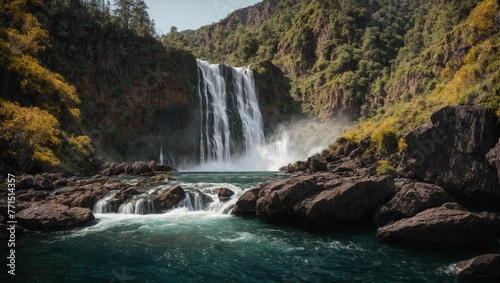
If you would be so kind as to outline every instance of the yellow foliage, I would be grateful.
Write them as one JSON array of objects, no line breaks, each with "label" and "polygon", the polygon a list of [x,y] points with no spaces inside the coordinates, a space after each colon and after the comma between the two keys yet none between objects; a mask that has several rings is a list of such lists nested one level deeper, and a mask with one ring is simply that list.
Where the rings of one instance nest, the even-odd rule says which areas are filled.
[{"label": "yellow foliage", "polygon": [[39,147],[34,153],[34,158],[33,158],[36,163],[51,167],[56,167],[61,165],[61,161],[59,160],[51,149],[46,147]]},{"label": "yellow foliage", "polygon": [[371,139],[379,151],[385,152],[389,153],[395,151],[397,147],[397,139],[396,128],[395,128],[397,120],[395,117],[391,117],[391,118],[384,120],[379,126],[374,129],[372,134]]},{"label": "yellow foliage", "polygon": [[73,148],[79,151],[85,155],[89,155],[92,151],[91,143],[91,139],[87,136],[79,136],[77,137],[71,137],[68,139],[69,143],[73,146]]},{"label": "yellow foliage", "polygon": [[386,160],[380,160],[379,162],[379,166],[377,167],[376,172],[379,175],[391,175],[395,173],[396,172],[396,168],[392,165],[390,161]]},{"label": "yellow foliage", "polygon": [[478,4],[478,5],[471,13],[468,19],[468,23],[470,28],[475,32],[480,35],[488,34],[489,33],[494,32],[495,16],[499,8],[498,0],[485,0]]}]

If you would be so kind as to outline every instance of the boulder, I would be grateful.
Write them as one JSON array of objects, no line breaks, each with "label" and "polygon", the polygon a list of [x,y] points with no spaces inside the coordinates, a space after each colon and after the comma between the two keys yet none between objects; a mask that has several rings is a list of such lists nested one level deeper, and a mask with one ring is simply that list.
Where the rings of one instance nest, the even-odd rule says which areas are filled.
[{"label": "boulder", "polygon": [[196,203],[196,196],[200,197],[201,203],[204,207],[207,203],[213,202],[213,201],[212,197],[204,193],[197,189],[195,189],[194,192],[189,192],[188,194],[191,199],[191,203]]},{"label": "boulder", "polygon": [[231,199],[231,198],[234,194],[235,193],[231,190],[226,188],[220,188],[218,191],[218,198],[220,201],[221,202],[225,202]]},{"label": "boulder", "polygon": [[268,182],[260,185],[260,190],[259,197],[256,202],[255,212],[257,216],[270,223],[277,223],[291,220],[288,214],[289,210],[297,203],[307,196],[317,193],[325,189],[324,183],[331,179],[332,175],[324,173],[318,173],[310,175],[292,177],[287,179]]},{"label": "boulder", "polygon": [[126,163],[117,164],[113,163],[109,163],[111,164],[107,164],[102,168],[106,168],[101,171],[100,170],[100,174],[108,176],[114,176],[118,175],[123,174],[125,173],[125,169],[127,165]]},{"label": "boulder", "polygon": [[50,204],[37,204],[32,205],[28,208],[23,210],[16,214],[16,217],[20,225],[32,230],[55,230],[66,229],[81,226],[86,224],[95,218],[90,209],[86,208],[70,208],[64,205],[54,203]]},{"label": "boulder", "polygon": [[485,255],[478,256],[471,259],[462,261],[452,266],[452,270],[454,271],[455,275],[462,278],[475,279],[496,279],[500,280],[500,254],[487,254]]},{"label": "boulder", "polygon": [[117,209],[122,204],[126,202],[132,196],[140,194],[135,188],[126,188],[126,189],[118,191],[115,195],[110,201],[113,207]]},{"label": "boulder", "polygon": [[499,180],[499,187],[500,185],[500,140],[485,156],[488,163],[496,169],[497,177]]},{"label": "boulder", "polygon": [[237,215],[255,215],[256,213],[256,202],[263,188],[262,184],[261,186],[247,190],[242,194],[242,195],[237,201],[234,207],[233,206],[232,214]]},{"label": "boulder", "polygon": [[153,170],[149,168],[147,164],[141,161],[137,161],[130,165],[127,165],[125,168],[125,173],[129,175],[138,175],[143,174],[148,172],[152,172]]},{"label": "boulder", "polygon": [[328,229],[335,228],[342,225],[351,224],[371,217],[376,208],[393,196],[395,192],[395,188],[390,177],[385,176],[381,177],[370,177],[358,179],[352,178],[343,179],[341,185],[330,187],[328,183],[324,184],[327,189],[313,196],[305,198],[301,201],[293,206],[291,217],[298,223],[306,228],[323,229]]},{"label": "boulder", "polygon": [[487,213],[475,214],[467,211],[447,208],[445,205],[440,207],[428,209],[410,218],[402,219],[392,224],[387,225],[378,229],[377,233],[380,238],[388,241],[409,244],[459,245],[482,244],[494,239],[498,232],[498,228],[495,224],[494,216]]},{"label": "boulder", "polygon": [[427,209],[435,207],[439,207],[445,203],[454,201],[453,200],[444,189],[436,185],[420,182],[408,181],[403,185],[392,199],[387,203],[377,208],[373,218],[374,222],[379,225],[383,225],[405,218],[411,217]]},{"label": "boulder", "polygon": [[54,189],[55,188],[63,187],[68,185],[68,183],[67,179],[63,178],[58,180],[57,180],[53,182]]},{"label": "boulder", "polygon": [[161,195],[154,199],[154,203],[155,209],[159,212],[160,212],[171,209],[171,208],[182,200],[185,196],[185,192],[183,188],[179,185],[178,185],[164,191]]},{"label": "boulder", "polygon": [[33,202],[40,201],[46,198],[48,195],[47,191],[38,191],[34,189],[30,189],[26,191],[21,191],[17,196],[16,200],[19,201],[24,201]]},{"label": "boulder", "polygon": [[497,123],[498,118],[492,109],[463,106],[459,107],[445,107],[431,115],[432,123],[424,125],[404,135],[404,140],[408,146],[406,152],[404,160],[405,166],[420,179],[441,186],[453,196],[460,197],[470,201],[479,202],[496,202],[500,201],[499,181],[496,170],[487,161],[485,155],[495,146],[500,136],[500,128]]},{"label": "boulder", "polygon": [[24,190],[34,188],[35,184],[35,180],[34,176],[30,175],[22,175],[16,183],[16,190]]},{"label": "boulder", "polygon": [[54,190],[53,182],[44,176],[42,175],[36,175],[34,179],[35,184],[35,189],[46,190]]},{"label": "boulder", "polygon": [[326,171],[327,169],[327,165],[326,163],[315,158],[310,158],[312,159],[308,160],[308,169],[309,173],[312,173]]},{"label": "boulder", "polygon": [[[292,221],[306,228],[321,229],[328,229],[362,220],[371,216],[375,209],[394,195],[395,189],[391,178],[387,176],[367,177],[353,177],[347,178],[329,173],[318,173],[304,176],[298,176],[283,180],[279,180],[265,183],[252,192],[257,197],[255,209],[256,215],[268,222],[276,223]],[[232,211],[236,214],[240,213],[241,197]],[[248,193],[244,193],[245,199],[250,199],[245,204],[251,204],[252,196]],[[251,211],[250,207],[244,211]],[[258,192],[258,196],[254,193]]]}]

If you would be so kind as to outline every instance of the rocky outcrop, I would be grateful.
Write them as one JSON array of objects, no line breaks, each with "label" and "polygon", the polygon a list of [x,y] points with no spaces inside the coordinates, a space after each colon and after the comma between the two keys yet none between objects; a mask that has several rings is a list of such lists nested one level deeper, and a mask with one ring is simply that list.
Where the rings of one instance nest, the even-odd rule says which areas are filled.
[{"label": "rocky outcrop", "polygon": [[118,191],[115,195],[111,200],[112,207],[118,209],[119,206],[124,203],[133,196],[136,195],[140,194],[139,193],[135,188],[126,188],[128,189]]},{"label": "rocky outcrop", "polygon": [[497,172],[487,161],[485,155],[495,146],[500,136],[500,129],[497,123],[498,119],[493,110],[489,109],[463,106],[464,107],[446,107],[434,113],[431,117],[432,123],[424,125],[408,133],[403,137],[408,146],[405,161],[406,166],[419,178],[427,182],[436,184],[441,186],[451,194],[455,196],[478,202],[491,202],[500,201],[500,193]]},{"label": "rocky outcrop", "polygon": [[499,180],[499,188],[500,186],[500,140],[486,155],[485,157],[489,164],[495,168],[497,173],[497,177]]},{"label": "rocky outcrop", "polygon": [[268,182],[246,192],[240,198],[233,209],[233,214],[249,214],[253,213],[270,223],[292,222],[311,229],[330,229],[369,218],[375,209],[394,195],[395,189],[391,178],[387,176],[379,177],[356,177],[346,178],[330,173],[318,173],[307,175],[297,176],[287,179]]},{"label": "rocky outcrop", "polygon": [[370,217],[378,206],[386,201],[394,195],[395,189],[390,177],[387,176],[383,177],[372,177],[357,179],[345,179],[338,183],[335,181],[325,184],[325,190],[314,196],[306,198],[293,206],[293,213],[292,218],[301,225],[308,228],[330,229],[338,226],[355,223]]},{"label": "rocky outcrop", "polygon": [[173,187],[164,191],[161,195],[154,199],[154,201],[155,209],[159,212],[171,209],[172,207],[178,203],[185,197],[185,192],[184,190],[180,185]]},{"label": "rocky outcrop", "polygon": [[217,193],[219,201],[221,202],[225,202],[231,199],[231,198],[234,194],[235,193],[231,190],[226,188],[220,188]]},{"label": "rocky outcrop", "polygon": [[443,188],[436,185],[408,180],[399,180],[404,183],[393,198],[387,203],[381,206],[377,209],[373,218],[375,223],[382,225],[405,218],[411,217],[427,209],[440,206],[445,203],[454,201]]},{"label": "rocky outcrop", "polygon": [[452,269],[455,275],[462,278],[475,279],[500,279],[500,254],[487,254],[485,255],[478,256],[471,259],[462,261],[452,266]]},{"label": "rocky outcrop", "polygon": [[141,161],[137,161],[129,164],[124,162],[119,164],[111,163],[105,163],[101,168],[99,175],[107,176],[128,175],[135,176],[146,175],[149,173],[154,173],[161,174],[174,170],[170,166],[161,164],[159,164],[155,161],[151,161],[147,163]]},{"label": "rocky outcrop", "polygon": [[394,223],[378,229],[377,234],[380,238],[391,242],[395,242],[407,244],[425,244],[448,245],[458,245],[483,244],[495,238],[499,230],[496,224],[496,216],[488,213],[475,214],[464,210],[452,209],[443,206],[436,208],[432,208],[419,213],[411,218],[402,219]]},{"label": "rocky outcrop", "polygon": [[53,204],[43,204],[35,203],[28,208],[23,210],[16,214],[16,217],[21,225],[31,230],[57,230],[83,226],[95,218],[90,209],[82,208],[70,208],[64,205],[52,203]]},{"label": "rocky outcrop", "polygon": [[237,201],[235,205],[232,210],[233,215],[256,215],[256,203],[264,186],[262,184],[261,186],[247,190],[243,193],[243,194]]}]

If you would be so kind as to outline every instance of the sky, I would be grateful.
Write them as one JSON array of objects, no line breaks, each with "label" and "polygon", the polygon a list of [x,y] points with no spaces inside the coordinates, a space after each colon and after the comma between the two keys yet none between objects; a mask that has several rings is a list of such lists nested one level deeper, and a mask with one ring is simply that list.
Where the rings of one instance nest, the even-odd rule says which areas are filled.
[{"label": "sky", "polygon": [[164,34],[170,31],[171,26],[176,26],[180,32],[187,29],[196,29],[202,26],[217,22],[225,17],[230,13],[238,9],[250,6],[263,0],[255,0],[144,0],[149,8],[148,11],[150,18],[154,19],[157,32]]}]

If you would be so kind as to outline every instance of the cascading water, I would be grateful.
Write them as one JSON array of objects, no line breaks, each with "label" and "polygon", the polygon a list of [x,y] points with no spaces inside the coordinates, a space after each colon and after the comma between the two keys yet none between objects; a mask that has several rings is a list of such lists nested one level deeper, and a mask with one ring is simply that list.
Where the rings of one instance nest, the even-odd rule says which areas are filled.
[{"label": "cascading water", "polygon": [[[252,71],[248,68],[234,68],[229,66],[212,64],[201,60],[197,60],[199,71],[199,80],[198,93],[200,117],[200,125],[199,160],[201,165],[198,169],[221,170],[232,170],[239,169],[235,164],[238,158],[256,153],[259,147],[264,145],[263,121],[258,102]],[[229,83],[225,81],[228,76],[233,77]],[[227,88],[231,84],[233,88]],[[230,70],[230,74],[226,73]]]},{"label": "cascading water", "polygon": [[[185,192],[185,197],[167,211],[160,211],[155,208],[155,199],[165,191],[175,185],[175,184],[164,186],[145,189],[139,194],[124,202],[117,208],[112,205],[113,199],[116,194],[116,192],[107,195],[97,201],[93,209],[93,213],[106,214],[112,213],[125,214],[134,214],[138,215],[179,212],[200,211],[212,212],[222,214],[228,214],[238,199],[243,193],[243,188],[227,183],[210,183],[188,184],[182,184]],[[217,194],[221,187],[231,190],[234,194],[228,201],[220,201]]]}]

